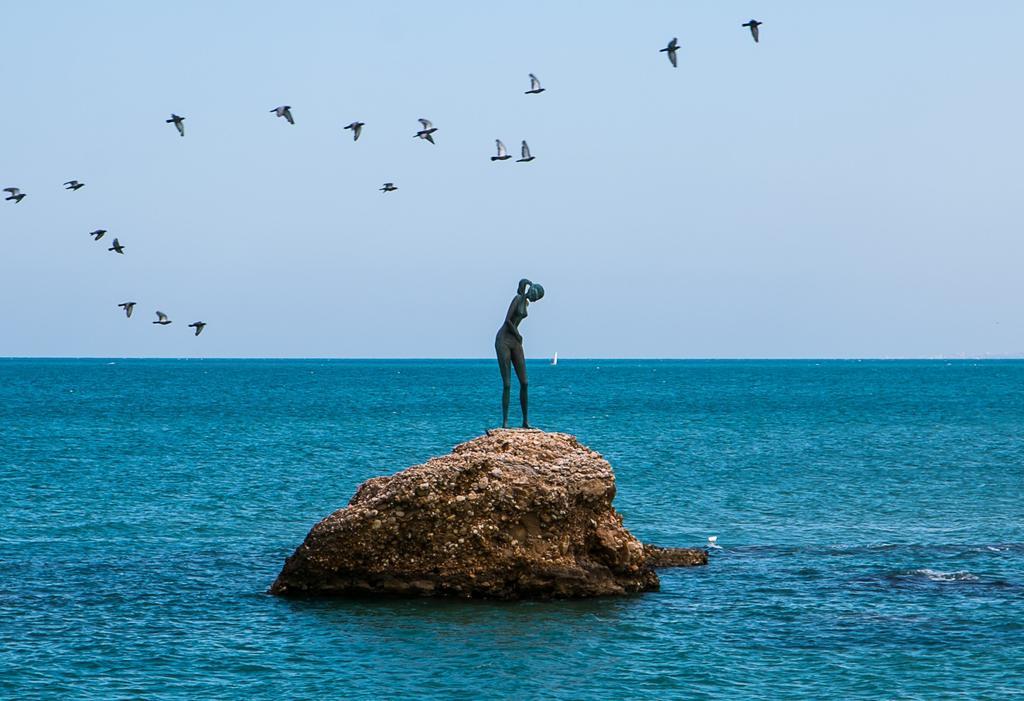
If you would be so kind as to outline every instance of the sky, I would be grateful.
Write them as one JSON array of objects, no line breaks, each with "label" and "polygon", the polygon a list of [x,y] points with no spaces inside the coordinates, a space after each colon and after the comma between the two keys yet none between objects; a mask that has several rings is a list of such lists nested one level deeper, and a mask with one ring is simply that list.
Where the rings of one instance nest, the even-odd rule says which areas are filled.
[{"label": "sky", "polygon": [[[521,325],[528,357],[788,358],[919,357],[1024,353],[1022,198],[1024,3],[1014,2],[619,2],[179,2],[4,3],[0,28],[0,187],[18,186],[28,195],[20,204],[0,200],[0,356],[203,357],[487,357],[520,277],[542,283],[547,293]],[[498,137],[517,155],[520,139],[529,140],[535,162],[490,162]],[[413,138],[420,116],[435,122],[436,146]],[[676,70],[659,50],[675,35],[682,46]],[[268,112],[282,103],[293,107],[294,127]],[[763,22],[759,45],[741,25],[753,16]],[[342,127],[356,119],[367,123],[358,143]],[[173,112],[186,117],[184,139],[165,120]],[[547,92],[524,96],[533,71]],[[130,321],[115,305],[128,299],[139,303]],[[114,235],[127,247],[123,257],[105,250]],[[170,314],[172,326],[152,326],[157,308]],[[198,319],[210,324],[197,339],[185,325]],[[87,183],[77,193],[62,190],[70,178]],[[97,244],[87,234],[98,227],[111,232]],[[394,194],[377,191],[386,180],[399,186]]]}]

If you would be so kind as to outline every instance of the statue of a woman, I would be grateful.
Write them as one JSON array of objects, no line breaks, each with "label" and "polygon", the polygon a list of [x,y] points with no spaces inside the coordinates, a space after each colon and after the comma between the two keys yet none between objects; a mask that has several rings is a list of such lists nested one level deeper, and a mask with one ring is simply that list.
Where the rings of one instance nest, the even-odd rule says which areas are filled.
[{"label": "statue of a woman", "polygon": [[521,334],[518,329],[520,323],[528,314],[528,304],[542,298],[544,294],[543,286],[522,278],[519,282],[517,292],[508,309],[504,323],[498,331],[495,341],[495,347],[503,384],[502,407],[502,427],[507,428],[511,381],[510,366],[514,367],[520,387],[520,399],[523,421],[522,428],[529,428],[528,417],[528,383],[526,366]]}]

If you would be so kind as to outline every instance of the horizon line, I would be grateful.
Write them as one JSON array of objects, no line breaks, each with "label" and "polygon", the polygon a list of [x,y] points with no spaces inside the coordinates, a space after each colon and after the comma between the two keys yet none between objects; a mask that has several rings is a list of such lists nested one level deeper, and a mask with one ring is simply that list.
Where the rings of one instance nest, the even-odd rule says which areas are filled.
[{"label": "horizon line", "polygon": [[[782,357],[686,357],[669,357],[644,356],[626,357],[560,357],[558,362],[575,361],[617,361],[698,362],[730,362],[847,361],[979,361],[1024,360],[1024,353],[1016,354],[925,356],[848,356],[826,357],[804,356]],[[442,357],[384,356],[377,357],[361,356],[148,356],[62,355],[58,356],[0,356],[0,361],[21,360],[231,360],[347,361],[408,362],[438,361],[495,362],[494,357]],[[525,358],[529,362],[550,362],[551,358],[547,356]]]}]

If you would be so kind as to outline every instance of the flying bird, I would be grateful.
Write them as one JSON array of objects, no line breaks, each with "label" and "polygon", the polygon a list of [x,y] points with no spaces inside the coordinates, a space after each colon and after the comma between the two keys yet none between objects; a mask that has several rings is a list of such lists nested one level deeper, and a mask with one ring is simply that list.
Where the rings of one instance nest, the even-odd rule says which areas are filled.
[{"label": "flying bird", "polygon": [[523,139],[521,147],[522,158],[517,160],[516,162],[529,162],[535,159],[531,154],[527,142]]},{"label": "flying bird", "polygon": [[167,325],[173,323],[168,318],[166,314],[161,311],[156,311],[156,316],[159,318],[155,321],[151,322],[152,324]]},{"label": "flying bird", "polygon": [[674,37],[665,48],[659,50],[659,52],[667,52],[668,57],[673,67],[677,67],[677,52],[679,47],[677,38]]},{"label": "flying bird", "polygon": [[291,124],[294,125],[294,120],[290,110],[290,106],[284,105],[270,110],[270,112],[275,114],[278,118],[283,117]]},{"label": "flying bird", "polygon": [[68,181],[64,183],[66,190],[77,190],[84,187],[84,183],[82,183],[76,180],[71,180],[73,181]]},{"label": "flying bird", "polygon": [[127,318],[131,318],[136,302],[124,302],[126,303],[121,303],[117,306],[124,310]]},{"label": "flying bird", "polygon": [[546,90],[542,87],[538,78],[534,74],[530,73],[529,76],[531,83],[531,89],[525,92],[524,94],[538,94]]},{"label": "flying bird", "polygon": [[506,160],[510,158],[510,155],[508,154],[505,146],[500,140],[496,139],[497,152],[498,156],[492,156],[491,158],[492,162],[499,160]]},{"label": "flying bird", "polygon": [[89,233],[89,235],[94,237],[94,241],[100,240],[107,232],[107,230],[100,229]]},{"label": "flying bird", "polygon": [[379,188],[382,192],[392,192],[398,189],[394,184],[390,182],[383,183],[383,187]]},{"label": "flying bird", "polygon": [[26,195],[19,190],[21,189],[14,187],[4,188],[4,191],[10,193],[6,200],[13,200],[18,204]]},{"label": "flying bird", "polygon": [[117,240],[116,236],[111,247],[106,250],[113,251],[119,254],[123,255],[125,247],[119,243],[118,238]]},{"label": "flying bird", "polygon": [[355,121],[344,127],[344,129],[351,129],[353,134],[353,140],[357,141],[361,133],[362,127],[365,126],[365,123],[359,121]]},{"label": "flying bird", "polygon": [[418,120],[421,124],[423,128],[417,132],[414,136],[428,141],[433,144],[435,143],[433,139],[432,134],[437,131],[437,128],[433,127],[431,121],[420,117]]},{"label": "flying bird", "polygon": [[195,328],[194,336],[199,336],[205,327],[207,323],[201,321],[197,321],[188,325],[189,328]]},{"label": "flying bird", "polygon": [[183,122],[185,118],[178,115],[172,113],[171,117],[164,122],[169,123],[173,123],[182,138],[185,134],[184,129]]},{"label": "flying bird", "polygon": [[750,31],[755,43],[759,43],[759,26],[764,23],[753,19],[752,19],[740,26],[749,27]]}]

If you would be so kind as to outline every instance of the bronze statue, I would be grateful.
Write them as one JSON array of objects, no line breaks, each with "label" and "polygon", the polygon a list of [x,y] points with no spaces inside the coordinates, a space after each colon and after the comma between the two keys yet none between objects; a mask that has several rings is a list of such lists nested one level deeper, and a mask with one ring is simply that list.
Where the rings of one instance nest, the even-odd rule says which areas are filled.
[{"label": "bronze statue", "polygon": [[511,381],[510,366],[514,367],[519,382],[521,407],[523,420],[522,428],[530,428],[528,420],[528,381],[522,337],[518,330],[519,324],[528,314],[527,308],[530,302],[536,302],[544,296],[543,287],[526,279],[519,280],[517,293],[509,307],[503,324],[496,334],[495,347],[503,384],[502,407],[502,427],[507,429]]}]

